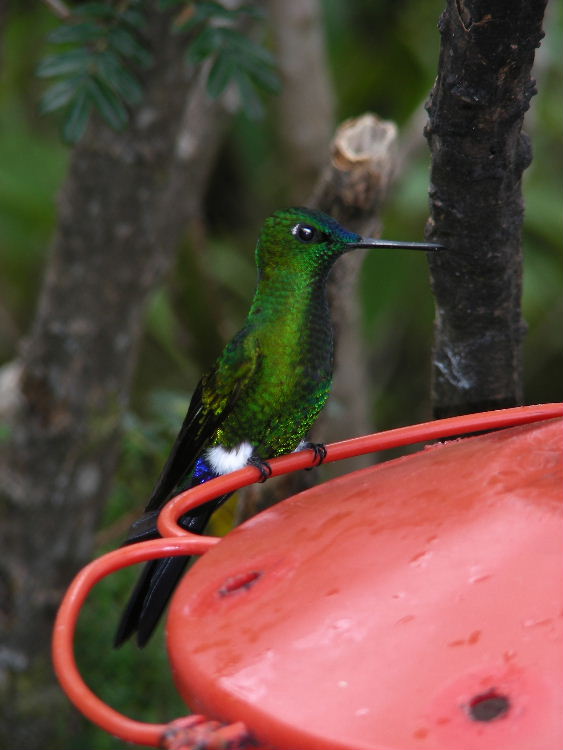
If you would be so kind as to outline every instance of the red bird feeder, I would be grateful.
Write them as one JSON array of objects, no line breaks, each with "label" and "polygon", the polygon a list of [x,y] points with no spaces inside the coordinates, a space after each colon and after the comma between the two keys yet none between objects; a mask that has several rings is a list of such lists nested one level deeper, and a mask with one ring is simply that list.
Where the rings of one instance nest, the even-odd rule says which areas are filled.
[{"label": "red bird feeder", "polygon": [[[448,419],[328,446],[327,461],[396,445],[517,424],[522,425],[443,444],[333,480],[287,500],[251,519],[220,541],[186,535],[173,521],[192,506],[257,478],[251,467],[179,495],[161,513],[161,531],[175,536],[118,550],[90,565],[76,578],[60,610],[55,632],[54,654],[57,673],[69,696],[85,714],[115,734],[142,744],[158,744],[166,727],[127,720],[93,695],[78,676],[72,653],[72,639],[78,611],[92,585],[109,571],[141,559],[208,551],[185,576],[173,600],[168,620],[168,646],[175,680],[189,707],[205,716],[240,727],[240,721],[259,745],[276,748],[372,750],[560,750],[563,745],[563,644],[562,405],[544,405]],[[312,463],[308,452],[271,461],[274,475]]]}]

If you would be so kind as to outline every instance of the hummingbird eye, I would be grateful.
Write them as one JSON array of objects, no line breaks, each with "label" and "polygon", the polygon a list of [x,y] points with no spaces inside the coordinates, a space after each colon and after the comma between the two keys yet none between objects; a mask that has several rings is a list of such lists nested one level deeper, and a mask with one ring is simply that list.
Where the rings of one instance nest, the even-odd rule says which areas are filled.
[{"label": "hummingbird eye", "polygon": [[320,232],[313,227],[309,225],[299,223],[294,226],[291,231],[294,236],[302,242],[306,243],[310,243],[314,241],[319,239]]}]

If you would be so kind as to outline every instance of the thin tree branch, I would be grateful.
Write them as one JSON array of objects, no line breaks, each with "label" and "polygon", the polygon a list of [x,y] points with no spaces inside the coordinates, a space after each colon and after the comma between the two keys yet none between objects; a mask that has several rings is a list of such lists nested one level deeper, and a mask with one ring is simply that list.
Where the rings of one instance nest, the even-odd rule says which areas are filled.
[{"label": "thin tree branch", "polygon": [[61,0],[42,0],[43,4],[44,4],[59,18],[63,20],[67,20],[72,15],[71,11],[67,5]]}]

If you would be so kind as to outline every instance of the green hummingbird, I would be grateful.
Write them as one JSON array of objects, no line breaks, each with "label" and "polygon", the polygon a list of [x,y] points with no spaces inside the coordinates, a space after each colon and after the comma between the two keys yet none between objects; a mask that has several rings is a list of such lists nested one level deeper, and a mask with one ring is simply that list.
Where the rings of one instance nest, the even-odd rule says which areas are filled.
[{"label": "green hummingbird", "polygon": [[[431,251],[442,247],[432,243],[409,243],[367,239],[345,229],[334,219],[320,211],[303,208],[276,211],[265,221],[256,246],[257,286],[251,307],[243,327],[227,345],[210,370],[203,375],[193,394],[185,419],[142,517],[132,527],[126,544],[157,537],[156,520],[160,510],[169,499],[183,490],[253,463],[261,469],[264,479],[268,474],[267,459],[289,452],[313,447],[319,464],[325,456],[324,446],[305,442],[306,436],[326,402],[331,385],[333,365],[333,334],[326,290],[327,279],[334,262],[345,253],[358,248],[402,248]],[[143,646],[150,637],[190,558],[176,557],[147,563],[123,613],[115,636],[115,646],[119,646],[136,631],[138,646]],[[230,495],[224,495],[182,516],[181,525],[191,532],[202,533],[211,515]]]}]

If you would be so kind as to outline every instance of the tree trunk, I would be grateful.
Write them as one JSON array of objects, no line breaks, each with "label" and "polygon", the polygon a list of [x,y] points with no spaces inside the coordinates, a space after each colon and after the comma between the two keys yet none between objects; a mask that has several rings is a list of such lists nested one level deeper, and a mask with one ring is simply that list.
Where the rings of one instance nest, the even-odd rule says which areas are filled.
[{"label": "tree trunk", "polygon": [[465,0],[449,0],[439,23],[442,39],[438,75],[428,106],[430,119],[426,132],[432,154],[431,191],[431,214],[427,235],[444,243],[450,251],[431,255],[430,264],[436,308],[433,383],[434,414],[438,417],[515,405],[522,400],[522,340],[525,329],[521,316],[522,259],[521,234],[523,211],[520,176],[531,160],[531,145],[522,130],[523,118],[535,89],[530,75],[535,49],[540,43],[545,0]]},{"label": "tree trunk", "polygon": [[334,128],[334,104],[325,47],[320,0],[268,0],[272,19],[272,31],[276,48],[278,66],[283,81],[279,99],[277,128],[285,161],[283,172],[289,181],[289,194],[293,203],[301,205],[310,193],[325,162]]},{"label": "tree trunk", "polygon": [[185,68],[186,37],[170,33],[170,16],[154,12],[147,27],[156,62],[146,76],[146,95],[127,132],[119,135],[96,121],[72,155],[69,174],[59,199],[59,220],[33,328],[21,351],[10,438],[2,455],[0,546],[2,550],[1,585],[3,645],[0,651],[2,722],[0,726],[1,746],[26,748],[57,747],[54,725],[61,725],[66,702],[53,686],[49,652],[52,621],[62,594],[73,574],[92,554],[94,529],[111,483],[119,445],[119,427],[127,401],[141,333],[145,299],[171,265],[174,250],[186,221],[196,213],[224,120],[217,104],[208,101],[200,80]]}]

